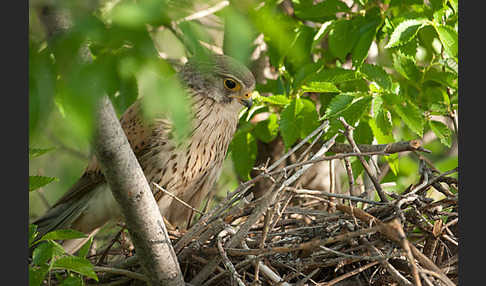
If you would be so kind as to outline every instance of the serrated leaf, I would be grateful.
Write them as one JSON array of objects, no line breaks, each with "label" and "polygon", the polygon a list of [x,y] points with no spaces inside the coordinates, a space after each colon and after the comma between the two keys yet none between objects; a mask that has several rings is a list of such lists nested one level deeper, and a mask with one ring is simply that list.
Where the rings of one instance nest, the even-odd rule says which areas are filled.
[{"label": "serrated leaf", "polygon": [[424,81],[433,81],[438,83],[444,86],[445,87],[450,87],[456,89],[458,88],[458,77],[456,73],[445,71],[438,71],[433,69],[429,69],[424,75]]},{"label": "serrated leaf", "polygon": [[452,133],[450,129],[444,124],[441,122],[432,120],[428,122],[431,129],[439,139],[441,143],[448,147],[451,147],[452,141]]},{"label": "serrated leaf", "polygon": [[323,69],[317,73],[313,75],[308,77],[303,83],[314,81],[321,82],[329,82],[334,84],[341,83],[358,79],[356,71],[347,69],[340,68],[336,67],[336,68]]},{"label": "serrated leaf", "polygon": [[392,133],[387,134],[383,133],[377,125],[375,119],[372,118],[368,120],[368,123],[378,144],[383,144],[392,143],[395,141]]},{"label": "serrated leaf", "polygon": [[284,95],[273,95],[269,96],[261,96],[260,98],[262,102],[266,102],[271,104],[280,105],[285,105],[289,104],[291,100],[286,96]]},{"label": "serrated leaf", "polygon": [[86,234],[76,230],[72,229],[59,229],[50,232],[44,235],[39,241],[52,240],[63,240],[81,238],[86,238],[87,236]]},{"label": "serrated leaf", "polygon": [[352,50],[353,66],[357,67],[361,65],[366,58],[369,52],[372,43],[375,38],[377,29],[381,25],[383,21],[381,17],[380,12],[378,8],[372,8],[366,12],[366,16],[363,18],[356,17],[354,21],[356,26],[358,24],[358,30],[359,38]]},{"label": "serrated leaf", "polygon": [[347,55],[351,51],[355,44],[359,39],[358,27],[354,24],[352,20],[341,19],[334,22],[330,30],[328,38],[329,48],[330,52],[337,57],[342,61],[344,61]]},{"label": "serrated leaf", "polygon": [[297,117],[297,122],[300,132],[300,138],[303,139],[319,126],[319,116],[317,112],[316,107],[313,101],[306,99],[300,99],[303,105],[303,106]]},{"label": "serrated leaf", "polygon": [[340,91],[333,83],[329,82],[319,82],[314,81],[306,83],[302,86],[301,87],[302,91],[307,92],[340,92]]},{"label": "serrated leaf", "polygon": [[439,38],[443,46],[445,51],[449,56],[454,58],[457,59],[458,53],[458,34],[452,27],[445,25],[438,25],[440,26],[435,26],[435,28],[439,36]]},{"label": "serrated leaf", "polygon": [[38,157],[55,149],[57,149],[54,147],[50,147],[52,148],[29,148],[29,158],[34,158]]},{"label": "serrated leaf", "polygon": [[38,176],[29,176],[29,192],[33,191],[42,187],[54,181],[58,181],[58,179],[54,177]]},{"label": "serrated leaf", "polygon": [[369,64],[367,63],[363,63],[360,69],[360,73],[361,71],[369,81],[371,81],[375,82],[382,88],[386,90],[390,90],[392,86],[392,82],[390,77],[389,75],[381,66]]},{"label": "serrated leaf", "polygon": [[359,120],[361,119],[361,118],[364,114],[369,112],[371,105],[372,97],[370,96],[364,96],[354,100],[346,109],[342,111],[339,115],[340,116],[344,117],[348,124],[353,125]]},{"label": "serrated leaf", "polygon": [[416,65],[414,59],[410,57],[405,56],[400,53],[394,53],[393,56],[393,64],[395,68],[401,75],[407,79],[412,81],[419,82],[421,77],[421,75],[420,71]]},{"label": "serrated leaf", "polygon": [[390,48],[399,46],[407,43],[415,37],[420,29],[428,22],[423,19],[409,19],[411,20],[406,20],[402,22],[395,28],[390,37],[390,39],[385,48]]},{"label": "serrated leaf", "polygon": [[257,150],[257,145],[256,141],[254,137],[251,133],[247,132],[242,132],[240,129],[235,135],[231,143],[231,154],[234,165],[235,170],[241,179],[246,180],[250,179],[250,173],[256,160]]},{"label": "serrated leaf", "polygon": [[375,118],[377,126],[383,133],[384,134],[388,134],[392,133],[392,124],[391,115],[389,111],[384,109],[380,109],[377,113]]},{"label": "serrated leaf", "polygon": [[352,102],[355,98],[355,96],[346,93],[342,93],[332,98],[332,99],[326,109],[324,116],[324,118],[328,118],[337,115],[348,107]]},{"label": "serrated leaf", "polygon": [[262,121],[258,122],[253,130],[253,134],[254,134],[256,138],[263,142],[268,143],[275,139],[278,134],[279,129],[278,120],[278,116],[272,112],[267,119]]},{"label": "serrated leaf", "polygon": [[420,137],[422,137],[425,123],[425,120],[421,110],[417,107],[411,103],[407,103],[406,107],[400,104],[393,107],[395,111],[401,118],[404,123],[415,133]]},{"label": "serrated leaf", "polygon": [[93,266],[90,261],[84,258],[75,256],[65,256],[56,260],[53,264],[53,269],[64,269],[72,271],[88,277],[94,279],[98,282],[98,278],[96,274],[93,269]]},{"label": "serrated leaf", "polygon": [[361,144],[372,144],[373,140],[373,133],[367,121],[368,120],[360,120],[359,124],[358,125],[355,129],[354,131],[354,135],[356,143]]}]

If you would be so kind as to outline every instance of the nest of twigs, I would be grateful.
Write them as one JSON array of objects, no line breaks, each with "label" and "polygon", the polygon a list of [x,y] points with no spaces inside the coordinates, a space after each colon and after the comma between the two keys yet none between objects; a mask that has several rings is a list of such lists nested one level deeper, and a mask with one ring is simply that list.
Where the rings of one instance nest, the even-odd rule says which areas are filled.
[{"label": "nest of twigs", "polygon": [[[447,176],[457,170],[440,174],[422,157],[420,167],[420,180],[399,194],[393,194],[377,189],[387,201],[372,201],[362,197],[329,193],[323,191],[301,189],[294,183],[313,162],[367,153],[353,148],[352,131],[349,127],[346,133],[351,151],[324,158],[324,152],[345,146],[335,144],[334,137],[322,145],[318,152],[291,166],[281,169],[270,166],[262,169],[262,173],[250,181],[243,183],[214,208],[205,214],[187,231],[182,232],[175,230],[169,232],[185,281],[194,285],[457,285],[458,251],[458,214],[457,179]],[[109,263],[103,273],[99,273],[100,282],[112,285],[144,285],[144,277],[135,259],[125,256]],[[384,146],[375,147],[374,154],[387,154],[395,148],[403,148],[395,152],[409,151],[414,152],[425,151],[416,140]],[[272,180],[272,186],[260,198],[251,198],[251,186],[258,180]],[[443,194],[442,199],[434,200],[426,195],[431,188]],[[124,269],[126,273],[111,271],[109,267]],[[301,146],[296,146],[283,157],[287,156]],[[322,131],[318,129],[310,138]]]}]

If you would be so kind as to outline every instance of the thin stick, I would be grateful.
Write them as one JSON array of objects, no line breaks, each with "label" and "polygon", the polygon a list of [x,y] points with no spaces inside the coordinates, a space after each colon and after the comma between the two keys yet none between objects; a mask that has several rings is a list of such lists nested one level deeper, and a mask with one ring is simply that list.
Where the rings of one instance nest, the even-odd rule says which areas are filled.
[{"label": "thin stick", "polygon": [[[382,202],[387,202],[388,200],[380,185],[367,162],[364,160],[363,156],[358,156],[358,158],[362,164],[365,170],[369,176],[372,181],[379,196]],[[349,142],[353,147],[353,150],[358,153],[360,153],[361,152],[355,142],[353,138],[353,131],[354,127],[350,126],[345,120],[342,116],[339,119],[345,127],[346,128],[345,135]]]},{"label": "thin stick", "polygon": [[362,202],[371,204],[380,205],[385,205],[388,203],[378,202],[374,201],[354,196],[352,196],[341,194],[330,193],[323,191],[314,190],[302,189],[297,189],[290,187],[289,187],[285,189],[293,192],[297,194],[302,194],[319,195],[340,198],[349,200],[354,201]]},{"label": "thin stick", "polygon": [[171,197],[177,200],[177,201],[193,211],[198,213],[202,215],[204,215],[204,213],[198,210],[185,202],[184,201],[173,194],[169,192],[157,184],[158,183],[153,182],[154,185],[160,190]]},{"label": "thin stick", "polygon": [[352,271],[346,273],[328,282],[319,283],[316,285],[321,286],[330,286],[334,285],[339,282],[350,277],[360,273],[369,268],[381,262],[377,261],[374,261],[364,266],[358,268]]},{"label": "thin stick", "polygon": [[113,274],[122,275],[135,279],[147,282],[149,282],[149,279],[145,275],[131,271],[123,269],[114,268],[110,267],[94,266],[93,269],[96,272],[101,272]]}]

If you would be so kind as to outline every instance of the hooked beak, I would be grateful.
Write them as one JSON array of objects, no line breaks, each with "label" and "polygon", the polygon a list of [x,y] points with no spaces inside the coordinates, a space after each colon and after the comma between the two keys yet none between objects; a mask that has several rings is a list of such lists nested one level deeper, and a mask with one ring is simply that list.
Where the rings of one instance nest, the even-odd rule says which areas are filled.
[{"label": "hooked beak", "polygon": [[251,96],[251,93],[248,93],[244,95],[238,95],[230,96],[237,99],[241,104],[245,106],[249,109],[250,109],[253,103]]}]

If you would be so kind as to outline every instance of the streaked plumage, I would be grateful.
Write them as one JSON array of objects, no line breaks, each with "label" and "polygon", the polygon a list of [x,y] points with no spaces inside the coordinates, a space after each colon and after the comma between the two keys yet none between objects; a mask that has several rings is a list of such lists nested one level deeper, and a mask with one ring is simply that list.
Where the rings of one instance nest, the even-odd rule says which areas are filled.
[{"label": "streaked plumage", "polygon": [[[192,206],[197,208],[208,193],[219,176],[228,146],[237,127],[238,114],[244,104],[250,103],[249,96],[255,85],[254,77],[246,67],[227,56],[212,56],[204,59],[191,59],[183,67],[179,74],[182,83],[186,85],[192,107],[193,116],[191,136],[177,147],[171,137],[171,123],[167,117],[162,116],[149,123],[143,121],[141,114],[141,104],[139,100],[124,112],[120,120],[128,139],[153,191],[161,212],[172,224],[185,228],[192,211],[169,196],[159,191],[151,182],[154,182]],[[108,187],[94,156],[82,176],[60,200],[42,217],[35,221],[41,234],[60,228],[73,228],[92,235],[107,221],[112,218],[121,218],[121,212]],[[74,251],[79,247],[79,243],[68,250]]]}]

